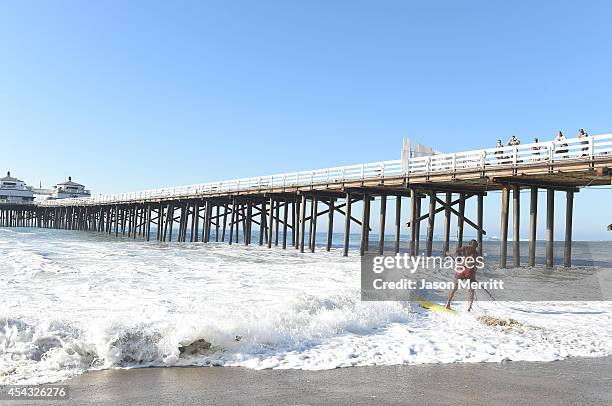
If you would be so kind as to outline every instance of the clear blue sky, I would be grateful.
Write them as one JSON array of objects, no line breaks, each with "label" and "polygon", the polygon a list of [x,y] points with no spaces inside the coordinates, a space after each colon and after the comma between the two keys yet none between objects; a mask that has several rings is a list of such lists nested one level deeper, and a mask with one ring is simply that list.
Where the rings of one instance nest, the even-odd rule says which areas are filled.
[{"label": "clear blue sky", "polygon": [[[158,2],[148,1],[1,1],[0,6],[0,109],[1,171],[9,170],[31,184],[50,185],[70,175],[99,194],[397,158],[405,135],[446,152],[492,146],[499,137],[507,139],[513,132],[526,142],[537,136],[547,140],[559,129],[572,136],[582,126],[592,134],[612,132],[612,4],[604,1],[504,2],[495,1],[377,2],[331,1]],[[610,238],[603,225],[612,222],[609,206],[612,191],[580,192],[576,204],[576,234],[578,238]],[[496,226],[497,209],[486,212]]]}]

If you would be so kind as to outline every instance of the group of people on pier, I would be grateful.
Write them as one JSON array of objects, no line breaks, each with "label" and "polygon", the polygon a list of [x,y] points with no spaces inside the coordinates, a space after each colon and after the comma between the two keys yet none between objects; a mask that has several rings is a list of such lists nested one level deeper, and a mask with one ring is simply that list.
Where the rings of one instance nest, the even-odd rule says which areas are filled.
[{"label": "group of people on pier", "polygon": [[[569,148],[567,142],[565,142],[567,139],[565,135],[559,130],[554,140],[557,144],[557,148],[555,152],[562,155],[563,158],[569,158]],[[588,134],[585,130],[581,128],[576,138],[585,139],[580,143],[583,145],[582,150],[582,156],[588,156],[588,146],[589,142],[587,138]],[[539,157],[541,148],[539,144],[540,142],[538,137],[534,138],[532,147],[533,155]],[[507,144],[507,146],[517,146],[521,144],[521,141],[514,135],[512,135]],[[496,154],[498,160],[507,159],[502,150],[500,150],[494,154]],[[504,146],[501,139],[498,139],[496,148],[504,148]]]}]

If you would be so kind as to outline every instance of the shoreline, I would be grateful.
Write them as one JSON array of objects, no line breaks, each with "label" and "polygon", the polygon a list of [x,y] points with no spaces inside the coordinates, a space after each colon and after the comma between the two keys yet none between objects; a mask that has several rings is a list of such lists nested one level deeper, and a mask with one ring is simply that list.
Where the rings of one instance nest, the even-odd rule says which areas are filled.
[{"label": "shoreline", "polygon": [[431,404],[442,405],[465,404],[519,404],[523,405],[548,404],[612,404],[611,384],[612,356],[597,358],[573,358],[549,362],[466,363],[352,367],[318,371],[296,370],[255,370],[238,367],[183,367],[116,369],[92,371],[60,383],[70,386],[70,400],[49,402],[62,405],[115,404],[146,405],[157,404],[347,404]]}]

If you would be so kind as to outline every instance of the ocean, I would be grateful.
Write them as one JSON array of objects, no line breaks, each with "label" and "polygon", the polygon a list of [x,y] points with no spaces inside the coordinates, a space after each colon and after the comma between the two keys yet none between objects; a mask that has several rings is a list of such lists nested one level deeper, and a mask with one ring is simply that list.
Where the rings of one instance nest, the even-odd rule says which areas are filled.
[{"label": "ocean", "polygon": [[[345,258],[338,247],[326,252],[321,247],[316,254],[273,248],[222,243],[174,243],[146,242],[100,233],[26,228],[0,230],[0,384],[40,384],[60,381],[91,370],[158,366],[238,366],[255,369],[279,368],[317,370],[353,366],[469,362],[549,361],[572,357],[598,357],[612,354],[612,301],[520,302],[477,301],[473,313],[466,313],[466,302],[457,302],[458,315],[429,312],[410,302],[361,302],[360,297],[360,257],[354,250]],[[612,242],[575,243],[573,256],[577,267],[612,273]],[[518,323],[504,326],[488,325],[478,320],[483,314]],[[499,242],[486,242],[485,249],[495,253]],[[542,247],[538,247],[538,259],[541,263]],[[556,255],[563,255],[559,245]],[[460,293],[456,300],[466,300]]]}]

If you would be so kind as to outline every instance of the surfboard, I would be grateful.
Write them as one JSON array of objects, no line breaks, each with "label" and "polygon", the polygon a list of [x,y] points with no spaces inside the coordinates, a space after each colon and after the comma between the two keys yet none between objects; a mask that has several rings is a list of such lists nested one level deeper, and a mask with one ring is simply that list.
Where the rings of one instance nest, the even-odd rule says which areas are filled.
[{"label": "surfboard", "polygon": [[451,314],[455,314],[459,313],[455,310],[449,309],[441,305],[425,300],[418,300],[419,305],[423,308],[434,312],[447,313]]}]

